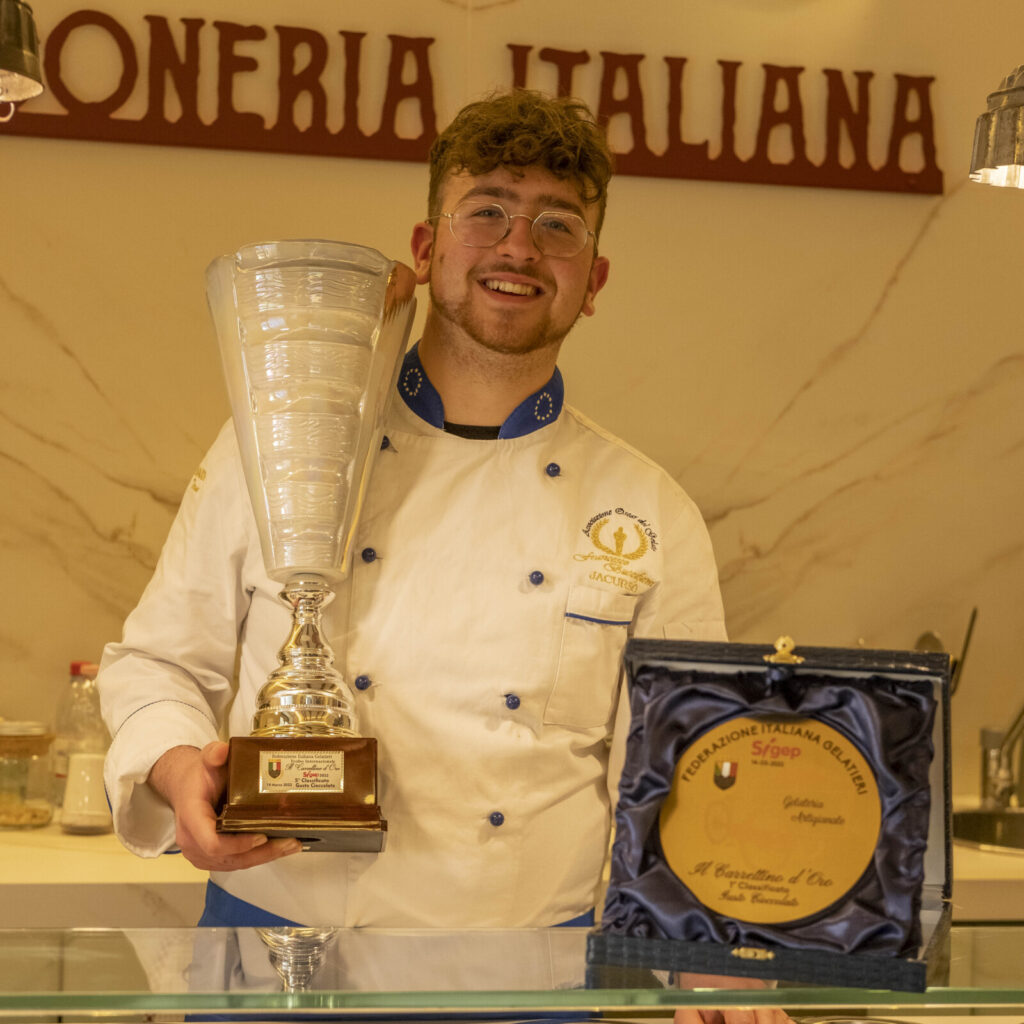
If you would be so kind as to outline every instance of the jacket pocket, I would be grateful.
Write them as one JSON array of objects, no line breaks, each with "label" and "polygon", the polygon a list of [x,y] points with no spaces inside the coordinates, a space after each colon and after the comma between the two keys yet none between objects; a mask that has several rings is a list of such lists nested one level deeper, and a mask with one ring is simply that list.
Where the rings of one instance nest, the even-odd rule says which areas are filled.
[{"label": "jacket pocket", "polygon": [[599,727],[607,724],[613,713],[618,684],[621,655],[635,611],[636,597],[579,585],[570,588],[565,614],[558,664],[554,683],[544,714],[544,723],[582,729]]}]

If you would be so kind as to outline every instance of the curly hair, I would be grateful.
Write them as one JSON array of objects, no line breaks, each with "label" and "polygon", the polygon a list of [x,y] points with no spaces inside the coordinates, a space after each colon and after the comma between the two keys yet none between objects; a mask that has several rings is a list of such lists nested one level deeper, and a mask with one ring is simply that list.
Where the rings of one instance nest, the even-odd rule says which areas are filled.
[{"label": "curly hair", "polygon": [[472,175],[484,175],[500,167],[517,168],[540,167],[562,180],[571,180],[578,188],[583,202],[597,205],[598,214],[595,234],[599,234],[605,211],[608,183],[613,171],[613,160],[603,132],[584,103],[569,97],[553,98],[532,90],[513,89],[467,105],[435,140],[431,148],[428,211],[432,217],[439,215],[440,194],[443,183],[450,174],[466,172]]}]

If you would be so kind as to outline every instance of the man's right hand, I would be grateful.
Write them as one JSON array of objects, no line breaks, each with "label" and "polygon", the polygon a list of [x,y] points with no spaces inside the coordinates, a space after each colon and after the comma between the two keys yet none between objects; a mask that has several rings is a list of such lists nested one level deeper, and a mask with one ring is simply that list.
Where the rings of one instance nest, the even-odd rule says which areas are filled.
[{"label": "man's right hand", "polygon": [[204,870],[227,871],[252,867],[301,851],[301,845],[297,839],[267,839],[266,835],[221,833],[216,830],[216,808],[226,784],[228,743],[214,741],[204,747],[178,746],[166,751],[152,767],[147,781],[170,805],[175,813],[177,843],[183,855],[196,867]]},{"label": "man's right hand", "polygon": [[[680,1007],[674,1013],[674,1024],[794,1024],[793,1020],[783,1008],[769,1006],[748,1008],[738,1007],[719,1010],[709,1010],[692,1007]],[[704,975],[692,973],[677,973],[676,978],[677,987],[684,989],[763,989],[774,984],[760,979],[719,975]]]}]

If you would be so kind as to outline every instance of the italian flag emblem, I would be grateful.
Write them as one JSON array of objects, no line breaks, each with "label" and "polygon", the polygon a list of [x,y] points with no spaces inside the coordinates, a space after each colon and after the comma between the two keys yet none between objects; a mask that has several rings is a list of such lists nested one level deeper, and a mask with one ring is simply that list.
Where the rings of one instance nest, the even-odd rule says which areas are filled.
[{"label": "italian flag emblem", "polygon": [[735,783],[738,769],[738,762],[722,761],[715,764],[714,775],[714,783],[721,789],[728,789]]}]

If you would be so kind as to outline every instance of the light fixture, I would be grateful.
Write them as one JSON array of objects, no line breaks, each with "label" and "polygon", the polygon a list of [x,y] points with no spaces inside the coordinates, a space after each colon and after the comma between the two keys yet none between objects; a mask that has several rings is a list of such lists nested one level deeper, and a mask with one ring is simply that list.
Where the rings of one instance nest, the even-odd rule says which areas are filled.
[{"label": "light fixture", "polygon": [[1000,83],[998,89],[987,97],[988,110],[979,116],[976,123],[974,146],[970,171],[971,180],[991,185],[1024,188],[1024,66],[1019,66]]},{"label": "light fixture", "polygon": [[31,8],[21,0],[0,0],[0,121],[9,121],[15,111],[15,104],[39,95],[43,90],[40,66],[38,40]]}]

